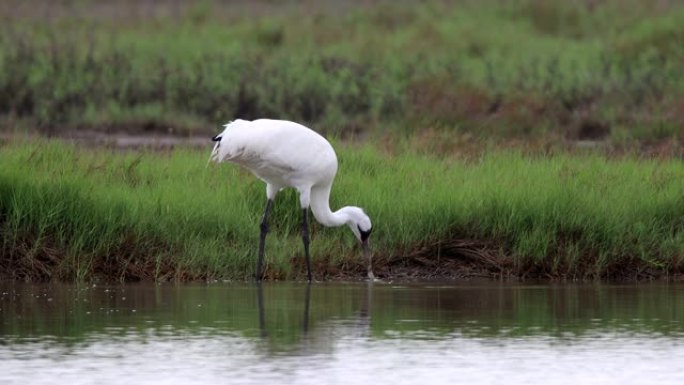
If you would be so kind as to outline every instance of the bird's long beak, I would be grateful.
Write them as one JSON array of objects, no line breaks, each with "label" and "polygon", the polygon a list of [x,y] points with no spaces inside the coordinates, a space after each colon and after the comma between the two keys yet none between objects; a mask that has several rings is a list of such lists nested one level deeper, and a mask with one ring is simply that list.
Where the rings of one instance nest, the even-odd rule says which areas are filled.
[{"label": "bird's long beak", "polygon": [[367,239],[363,241],[362,242],[362,246],[364,257],[365,258],[367,259],[368,263],[368,277],[371,281],[375,279],[372,269],[372,254],[370,249],[369,240]]}]

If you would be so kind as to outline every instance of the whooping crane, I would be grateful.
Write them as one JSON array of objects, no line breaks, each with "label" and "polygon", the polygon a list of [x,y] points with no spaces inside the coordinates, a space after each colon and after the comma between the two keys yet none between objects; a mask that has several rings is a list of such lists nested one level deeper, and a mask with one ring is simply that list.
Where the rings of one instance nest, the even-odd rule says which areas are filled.
[{"label": "whooping crane", "polygon": [[357,239],[361,242],[364,254],[368,261],[368,278],[374,279],[368,242],[372,227],[370,218],[360,207],[346,206],[332,213],[329,204],[329,198],[332,185],[338,167],[336,154],[330,143],[316,132],[300,124],[291,121],[262,119],[251,121],[237,119],[225,125],[225,130],[211,139],[216,143],[208,161],[217,163],[228,161],[243,166],[266,183],[267,204],[260,225],[260,239],[256,272],[256,279],[261,281],[265,241],[268,230],[268,218],[277,192],[286,187],[294,187],[298,192],[303,218],[301,231],[305,254],[308,280],[312,280],[309,246],[308,212],[309,206],[317,221],[329,227],[348,225]]}]

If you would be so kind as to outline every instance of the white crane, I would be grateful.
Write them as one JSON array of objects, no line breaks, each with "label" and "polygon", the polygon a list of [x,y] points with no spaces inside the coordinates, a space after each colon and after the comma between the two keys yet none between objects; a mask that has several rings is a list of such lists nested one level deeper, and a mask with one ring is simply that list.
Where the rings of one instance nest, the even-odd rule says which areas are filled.
[{"label": "white crane", "polygon": [[305,254],[308,280],[312,279],[309,245],[308,212],[309,206],[317,221],[330,228],[347,224],[362,245],[364,254],[368,260],[368,277],[374,280],[368,242],[372,227],[370,218],[360,207],[346,206],[332,213],[329,204],[329,197],[333,181],[337,171],[337,158],[334,150],[328,141],[316,132],[298,123],[281,120],[258,119],[253,121],[235,120],[225,125],[225,130],[211,139],[216,143],[208,161],[217,163],[228,161],[241,165],[266,183],[267,202],[260,226],[261,231],[256,272],[256,279],[261,281],[265,240],[268,229],[268,218],[276,193],[286,187],[294,187],[298,192],[303,218],[301,231]]}]

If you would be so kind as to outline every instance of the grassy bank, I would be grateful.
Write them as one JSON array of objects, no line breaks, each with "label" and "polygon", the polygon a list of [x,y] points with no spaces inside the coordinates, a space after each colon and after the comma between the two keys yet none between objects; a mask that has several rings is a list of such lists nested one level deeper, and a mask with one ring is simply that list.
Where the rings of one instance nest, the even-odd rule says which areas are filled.
[{"label": "grassy bank", "polygon": [[[363,206],[374,220],[373,244],[376,270],[381,276],[398,276],[418,272],[423,276],[452,276],[470,272],[528,277],[619,278],[682,273],[684,262],[684,166],[679,162],[564,155],[544,157],[496,151],[468,161],[436,159],[401,151],[402,155],[390,155],[371,147],[350,148],[339,145],[340,173],[333,189],[332,208],[348,204]],[[19,278],[84,280],[100,277],[107,279],[244,279],[253,274],[259,222],[264,202],[264,184],[234,166],[205,167],[208,151],[121,153],[106,150],[90,151],[50,141],[25,142],[18,140],[3,143],[0,153],[0,264],[4,274]],[[277,199],[267,247],[267,277],[280,279],[304,277],[304,270],[295,193],[286,190]],[[314,224],[312,250],[316,277],[363,276],[364,264],[352,234],[346,228],[330,229]]]},{"label": "grassy bank", "polygon": [[66,129],[193,132],[212,132],[217,123],[236,118],[276,117],[314,124],[328,133],[344,135],[391,130],[419,134],[438,130],[456,136],[497,139],[540,137],[567,139],[605,139],[617,146],[636,146],[668,143],[680,154],[684,112],[684,45],[684,8],[681,3],[631,0],[584,1],[544,0],[429,2],[352,1],[338,2],[205,1],[171,2],[47,2],[33,1],[5,1],[0,16],[0,115],[4,128],[39,127],[54,134]]}]

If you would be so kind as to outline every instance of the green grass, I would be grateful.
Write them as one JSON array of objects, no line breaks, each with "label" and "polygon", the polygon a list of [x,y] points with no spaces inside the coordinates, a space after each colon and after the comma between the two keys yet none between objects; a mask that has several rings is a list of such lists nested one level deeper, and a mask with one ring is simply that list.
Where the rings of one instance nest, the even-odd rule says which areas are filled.
[{"label": "green grass", "polygon": [[[525,277],[620,278],[682,273],[684,252],[684,166],[676,160],[610,159],[596,155],[554,155],[542,157],[514,152],[495,151],[470,160],[442,159],[420,155],[406,149],[391,155],[370,146],[350,147],[339,144],[340,171],[333,189],[331,206],[357,205],[365,208],[375,224],[372,239],[376,272],[392,275],[404,268],[415,268],[429,275],[449,276],[451,267],[473,266],[477,272]],[[206,167],[208,152],[195,151],[124,153],[108,150],[90,151],[55,142],[39,140],[27,143],[17,139],[0,146],[0,264],[6,274],[20,278],[82,280],[95,279],[247,279],[254,271],[259,219],[265,202],[264,184],[235,166]],[[304,276],[296,193],[287,190],[278,196],[272,218],[272,231],[267,240],[267,276],[272,279],[292,279]],[[314,223],[312,249],[316,277],[363,276],[364,262],[352,234],[345,228],[328,229]]]},{"label": "green grass", "polygon": [[684,77],[680,69],[684,54],[684,7],[678,2],[627,1],[491,0],[479,1],[401,3],[385,1],[306,4],[255,1],[244,5],[205,1],[156,4],[146,8],[146,2],[119,2],[108,12],[90,1],[27,7],[6,7],[0,41],[0,112],[5,126],[38,126],[45,130],[82,128],[142,130],[167,130],[188,134],[214,131],[210,127],[235,118],[277,117],[309,123],[326,132],[344,135],[362,131],[419,133],[427,129],[445,130],[451,135],[509,139],[545,136],[575,139],[607,139],[621,146],[664,141],[680,142],[683,127]]}]

